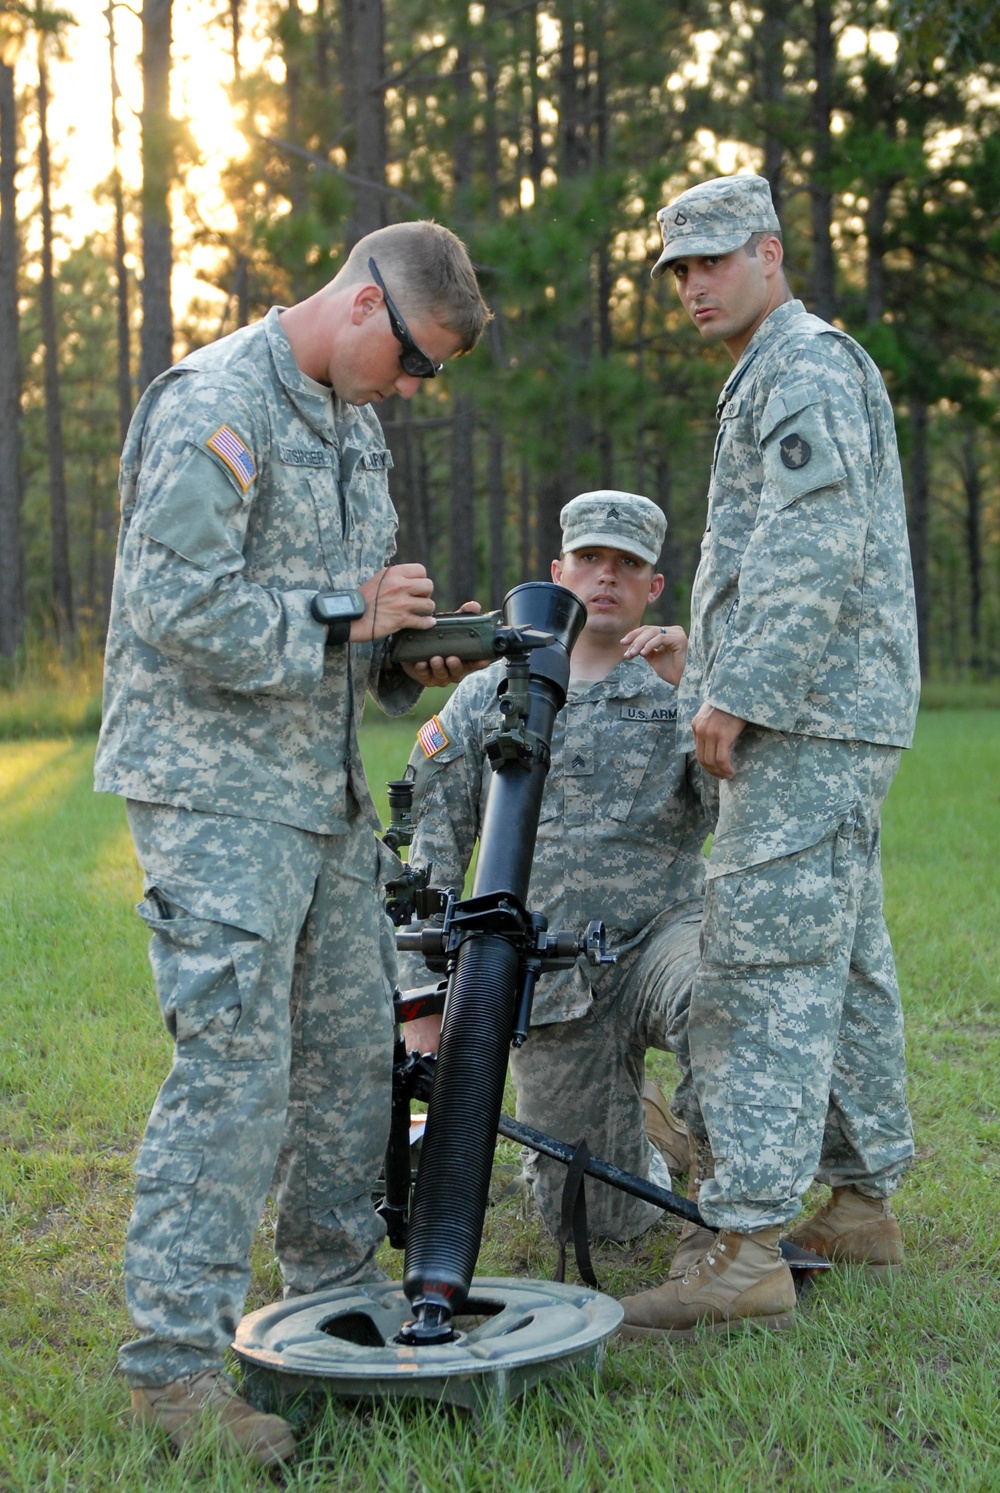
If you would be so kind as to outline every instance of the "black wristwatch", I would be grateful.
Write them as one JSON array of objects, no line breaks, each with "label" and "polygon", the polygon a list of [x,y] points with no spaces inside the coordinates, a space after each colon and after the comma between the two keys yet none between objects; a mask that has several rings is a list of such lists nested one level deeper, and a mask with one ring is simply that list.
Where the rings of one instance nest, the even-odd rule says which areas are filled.
[{"label": "black wristwatch", "polygon": [[313,618],[327,627],[327,644],[344,644],[348,642],[352,623],[365,614],[365,601],[359,590],[353,590],[316,593],[309,604]]}]

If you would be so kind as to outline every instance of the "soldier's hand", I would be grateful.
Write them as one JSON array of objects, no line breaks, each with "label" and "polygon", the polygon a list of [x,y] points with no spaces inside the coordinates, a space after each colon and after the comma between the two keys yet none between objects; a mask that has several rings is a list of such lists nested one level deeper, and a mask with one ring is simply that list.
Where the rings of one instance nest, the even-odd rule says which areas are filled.
[{"label": "soldier's hand", "polygon": [[[468,675],[487,667],[494,659],[462,660],[455,656],[443,657],[439,655],[427,660],[402,664],[403,671],[424,687],[443,686],[459,682]],[[478,601],[470,600],[456,610],[479,614],[482,609]]]},{"label": "soldier's hand", "polygon": [[351,624],[350,641],[354,643],[375,641],[403,628],[427,628],[433,625],[433,583],[421,563],[406,563],[386,567],[359,587],[366,606],[364,615]]},{"label": "soldier's hand", "polygon": [[421,1055],[438,1051],[442,1021],[441,1013],[417,1018],[411,1022],[403,1023],[402,1030],[407,1052],[418,1051]]},{"label": "soldier's hand", "polygon": [[731,748],[746,725],[746,721],[725,711],[705,703],[699,709],[692,722],[697,760],[707,772],[718,778],[731,779],[735,774],[730,756]]},{"label": "soldier's hand", "polygon": [[675,686],[679,685],[686,661],[688,646],[688,640],[683,628],[678,625],[665,627],[644,625],[630,631],[620,640],[626,645],[624,658],[644,657],[663,680]]}]

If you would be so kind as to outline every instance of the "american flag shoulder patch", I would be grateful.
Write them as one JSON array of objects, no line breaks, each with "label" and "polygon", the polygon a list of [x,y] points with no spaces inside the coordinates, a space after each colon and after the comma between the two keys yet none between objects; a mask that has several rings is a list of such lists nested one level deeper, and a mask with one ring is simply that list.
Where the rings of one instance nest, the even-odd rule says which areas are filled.
[{"label": "american flag shoulder patch", "polygon": [[241,491],[245,493],[257,475],[254,459],[250,450],[233,429],[224,423],[206,442],[207,447],[217,455],[233,473],[241,487]]},{"label": "american flag shoulder patch", "polygon": [[449,739],[441,726],[436,714],[420,728],[417,734],[417,738],[426,757],[431,758],[449,744]]}]

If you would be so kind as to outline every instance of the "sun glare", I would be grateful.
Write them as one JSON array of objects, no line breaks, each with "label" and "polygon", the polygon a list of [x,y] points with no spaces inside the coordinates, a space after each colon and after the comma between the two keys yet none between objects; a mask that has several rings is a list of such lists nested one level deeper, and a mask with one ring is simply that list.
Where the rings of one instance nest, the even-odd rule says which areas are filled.
[{"label": "sun glare", "polygon": [[[77,22],[66,31],[66,58],[51,63],[50,131],[55,160],[63,167],[56,198],[59,234],[70,248],[91,234],[111,230],[111,208],[107,193],[99,190],[113,172],[108,27],[99,0],[69,0],[68,9]],[[244,157],[248,143],[236,127],[228,89],[234,75],[225,7],[206,7],[203,0],[174,0],[171,111],[186,122],[200,160],[188,170],[186,182],[201,221],[221,230],[233,228],[233,213],[221,190],[220,177],[227,162]],[[115,5],[116,67],[120,95],[118,119],[121,136],[119,163],[127,190],[136,191],[141,182],[139,117],[142,103],[140,18],[129,5]],[[175,264],[172,289],[175,316],[182,316],[193,299],[223,299],[179,259]],[[257,4],[252,0],[244,5],[241,61],[247,70],[259,64],[266,45],[257,36]],[[19,80],[30,85],[35,82],[33,48],[25,48],[17,66]],[[178,239],[186,234],[183,197],[177,193],[172,204]],[[22,170],[21,185],[33,205],[38,190],[31,171]],[[26,156],[33,150],[34,136],[29,121]],[[131,255],[138,256],[140,244],[130,244]]]}]

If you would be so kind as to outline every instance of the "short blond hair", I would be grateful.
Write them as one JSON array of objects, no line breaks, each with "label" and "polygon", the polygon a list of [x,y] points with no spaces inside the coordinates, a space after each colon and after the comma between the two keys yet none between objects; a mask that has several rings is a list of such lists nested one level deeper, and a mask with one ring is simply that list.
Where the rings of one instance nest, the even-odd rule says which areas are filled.
[{"label": "short blond hair", "polygon": [[372,277],[367,262],[373,257],[392,297],[404,317],[428,317],[460,338],[460,352],[467,352],[474,348],[492,314],[482,297],[468,252],[462,241],[447,228],[428,219],[388,225],[365,236],[355,245],[336,280],[339,285],[359,283]]}]

